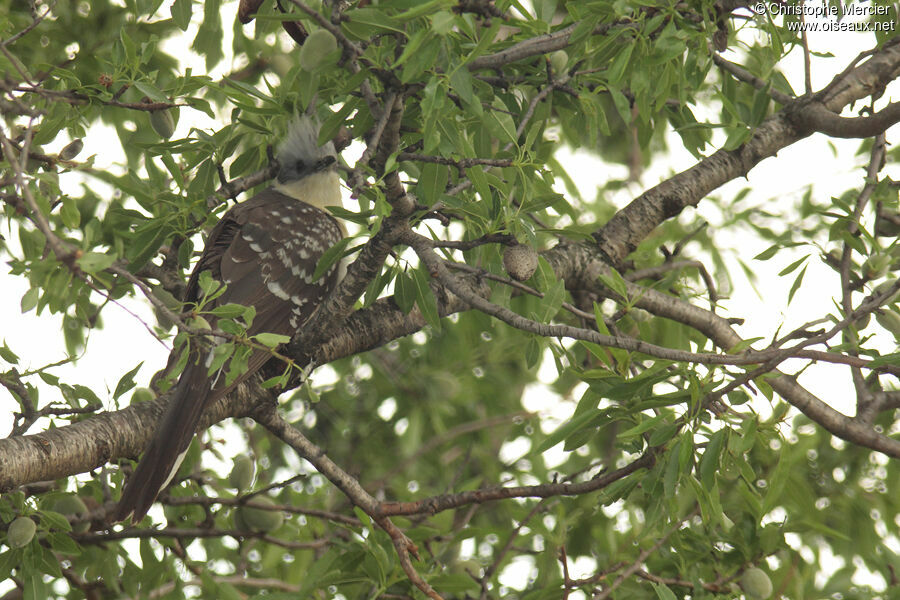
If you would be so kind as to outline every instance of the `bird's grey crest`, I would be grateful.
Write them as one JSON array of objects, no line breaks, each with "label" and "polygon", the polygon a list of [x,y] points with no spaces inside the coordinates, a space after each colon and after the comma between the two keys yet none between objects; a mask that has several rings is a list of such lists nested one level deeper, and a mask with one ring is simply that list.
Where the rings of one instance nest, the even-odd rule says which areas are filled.
[{"label": "bird's grey crest", "polygon": [[336,152],[331,140],[320,147],[317,142],[319,130],[318,124],[306,115],[296,118],[289,124],[287,133],[278,147],[276,158],[279,164],[278,181],[282,183],[294,181],[332,167],[336,161]]}]

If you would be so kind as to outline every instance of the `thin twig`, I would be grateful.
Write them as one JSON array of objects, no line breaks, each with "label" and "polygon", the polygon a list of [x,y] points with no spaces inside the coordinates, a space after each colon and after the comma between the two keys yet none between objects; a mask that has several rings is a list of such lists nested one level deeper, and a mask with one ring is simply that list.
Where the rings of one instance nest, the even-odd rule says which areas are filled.
[{"label": "thin twig", "polygon": [[696,509],[677,522],[651,547],[641,552],[636,560],[623,571],[606,590],[594,596],[594,600],[604,600],[610,596],[623,582],[639,570],[644,561],[664,544],[672,534],[676,532],[686,520],[690,519],[700,511]]},{"label": "thin twig", "polygon": [[30,32],[42,22],[50,13],[57,3],[57,0],[53,0],[46,8],[44,13],[34,18],[32,22],[22,30],[3,41],[0,41],[0,46],[5,47],[12,44],[19,39]]}]

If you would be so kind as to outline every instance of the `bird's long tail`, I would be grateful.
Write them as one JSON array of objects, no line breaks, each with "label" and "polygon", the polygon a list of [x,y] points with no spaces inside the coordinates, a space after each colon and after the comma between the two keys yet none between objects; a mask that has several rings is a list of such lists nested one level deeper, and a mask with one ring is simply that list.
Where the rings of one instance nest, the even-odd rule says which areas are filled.
[{"label": "bird's long tail", "polygon": [[157,426],[156,431],[131,477],[127,483],[113,516],[116,521],[126,520],[130,514],[133,522],[138,522],[144,517],[160,492],[171,480],[177,471],[193,438],[201,416],[211,396],[210,383],[206,367],[190,360],[173,392],[173,396],[163,417]]}]

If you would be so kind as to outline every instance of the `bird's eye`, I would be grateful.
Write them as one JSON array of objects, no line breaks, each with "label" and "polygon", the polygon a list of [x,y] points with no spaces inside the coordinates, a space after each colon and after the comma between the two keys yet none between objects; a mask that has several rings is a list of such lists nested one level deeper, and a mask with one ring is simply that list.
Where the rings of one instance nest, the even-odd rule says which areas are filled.
[{"label": "bird's eye", "polygon": [[298,160],[296,163],[296,167],[297,171],[301,173],[305,171],[305,164],[302,160]]}]

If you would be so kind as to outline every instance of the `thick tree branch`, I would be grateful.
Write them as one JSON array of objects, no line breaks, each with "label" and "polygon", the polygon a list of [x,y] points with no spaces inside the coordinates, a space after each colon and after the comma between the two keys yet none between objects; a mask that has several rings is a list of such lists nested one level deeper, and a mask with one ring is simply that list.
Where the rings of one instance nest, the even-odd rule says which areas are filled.
[{"label": "thick tree branch", "polygon": [[[0,440],[0,493],[27,483],[56,479],[99,468],[108,462],[124,457],[136,457],[143,451],[166,407],[170,395],[166,394],[150,402],[137,403],[121,410],[102,413],[76,423],[31,435],[10,437]],[[266,394],[253,380],[239,386],[225,398],[209,407],[201,419],[200,426],[205,428],[228,417],[249,416],[258,398]]]},{"label": "thick tree branch", "polygon": [[[619,264],[661,223],[679,214],[687,207],[697,205],[706,195],[732,179],[745,176],[758,163],[815,131],[804,115],[812,109],[814,115],[821,115],[823,110],[835,114],[852,102],[873,94],[882,89],[900,74],[900,44],[892,44],[874,52],[866,62],[836,78],[828,88],[813,99],[801,98],[765,120],[742,146],[734,150],[721,150],[642,194],[621,210],[593,235],[599,246],[614,264]],[[891,119],[880,119],[882,125]],[[895,117],[893,110],[887,116]]]},{"label": "thick tree branch", "polygon": [[[804,388],[793,378],[775,371],[780,376],[766,380],[769,385],[788,402],[834,435],[847,441],[882,452],[889,456],[900,458],[900,442],[880,433],[863,423],[837,411]],[[628,293],[637,299],[635,305],[656,315],[677,321],[695,329],[709,338],[719,347],[726,350],[735,347],[743,341],[727,320],[713,313],[681,300],[654,290],[627,283]],[[597,254],[596,250],[579,245],[568,245],[555,248],[542,254],[553,267],[558,277],[566,278],[567,286],[603,293],[607,292],[599,282],[600,275],[608,273],[610,268]]]},{"label": "thick tree branch", "polygon": [[[77,423],[34,435],[0,440],[0,491],[33,482],[62,477],[91,470],[119,457],[135,457],[142,451],[164,409],[167,395],[150,402],[137,404],[116,412],[103,413]],[[320,364],[369,350],[420,330],[427,323],[417,308],[405,315],[390,298],[384,298],[365,309],[353,313],[337,328],[332,329],[324,342],[312,351],[312,358]],[[900,443],[876,432],[865,424],[834,410],[787,375],[767,380],[769,384],[787,401],[839,438],[900,458]],[[709,311],[657,291],[628,283],[629,294],[637,298],[636,305],[656,315],[678,321],[703,333],[724,349],[733,348],[742,341],[727,320]],[[598,282],[599,275],[609,271],[595,248],[567,243],[542,253],[568,288],[608,293]],[[246,416],[267,393],[250,381],[212,407],[200,424],[205,427],[229,417]],[[441,316],[469,310],[472,306],[454,294],[437,293],[438,310]],[[483,298],[490,297],[490,289],[478,275],[457,276],[461,283]]]},{"label": "thick tree branch", "polygon": [[872,137],[883,133],[890,127],[900,121],[900,103],[892,103],[883,109],[869,116],[853,118],[842,117],[830,111],[820,104],[810,104],[798,115],[797,122],[802,124],[806,128],[837,138],[861,138]]}]

